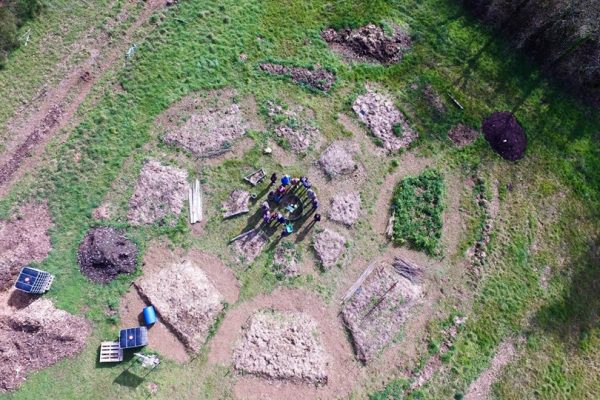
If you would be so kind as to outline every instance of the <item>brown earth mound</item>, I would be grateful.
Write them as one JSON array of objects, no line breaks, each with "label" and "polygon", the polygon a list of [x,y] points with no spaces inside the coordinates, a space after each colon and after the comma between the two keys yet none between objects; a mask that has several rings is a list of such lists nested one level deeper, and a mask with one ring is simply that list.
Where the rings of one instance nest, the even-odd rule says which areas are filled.
[{"label": "brown earth mound", "polygon": [[360,214],[360,207],[361,203],[360,196],[357,192],[350,192],[348,193],[340,194],[333,197],[331,200],[328,216],[331,220],[351,227],[358,219]]},{"label": "brown earth mound", "polygon": [[236,189],[231,192],[229,197],[226,201],[222,203],[223,214],[223,218],[228,218],[239,214],[248,212],[249,210],[250,193],[246,191],[240,189]]},{"label": "brown earth mound", "polygon": [[[184,202],[188,195],[188,191],[187,172],[174,167],[166,166],[154,160],[146,162],[143,167],[135,187],[134,193],[129,202],[128,220],[134,225],[151,224],[163,221],[170,216],[179,216],[184,208]],[[170,222],[171,225],[175,225],[176,221],[173,217]]]},{"label": "brown earth mound", "polygon": [[218,290],[208,278],[202,269],[190,261],[179,264],[175,264],[161,270],[155,274],[144,277],[137,285],[140,292],[150,303],[154,305],[162,321],[171,328],[186,347],[193,352],[199,351],[206,341],[210,329],[223,309],[224,299]]},{"label": "brown earth mound", "polygon": [[48,207],[44,204],[30,204],[20,208],[16,215],[6,221],[0,221],[0,290],[4,290],[13,284],[18,273],[22,267],[33,261],[40,262],[46,258],[51,249],[51,244],[48,229],[53,225]]},{"label": "brown earth mound", "polygon": [[448,137],[460,148],[462,148],[474,142],[480,134],[480,132],[465,125],[461,123],[451,129],[448,133]]},{"label": "brown earth mound", "polygon": [[67,357],[73,357],[82,351],[86,339],[91,332],[91,325],[83,318],[74,316],[64,311],[56,309],[50,300],[40,299],[13,314],[0,317],[0,391],[13,390],[20,386],[26,379],[28,373],[45,368]]},{"label": "brown earth mound", "polygon": [[354,143],[341,141],[334,142],[324,151],[319,160],[319,164],[328,176],[332,178],[338,176],[350,174],[359,168],[354,159],[354,155],[358,152],[358,146]]},{"label": "brown earth mound", "polygon": [[527,146],[527,138],[523,129],[513,114],[509,112],[495,112],[488,117],[483,121],[482,128],[485,138],[490,144],[492,148],[506,160],[515,161],[523,157]]},{"label": "brown earth mound", "polygon": [[421,296],[421,287],[401,275],[390,265],[384,264],[374,269],[366,278],[358,289],[342,307],[342,318],[351,333],[357,358],[363,362],[367,362],[394,339],[399,332],[406,318],[409,311],[415,304]]},{"label": "brown earth mound", "polygon": [[275,271],[289,278],[295,277],[299,275],[300,266],[298,253],[292,243],[287,241],[282,243],[276,248],[273,260],[273,266]]},{"label": "brown earth mound", "polygon": [[316,253],[321,262],[322,266],[326,269],[329,269],[336,264],[344,252],[346,240],[343,236],[336,232],[328,229],[326,229],[315,236],[313,246]]},{"label": "brown earth mound", "polygon": [[329,28],[322,31],[321,36],[330,46],[334,51],[340,54],[349,60],[353,60],[371,62],[379,62],[385,64],[397,63],[402,59],[403,53],[410,49],[412,44],[410,36],[399,27],[394,27],[394,33],[390,36],[386,35],[382,28],[373,24],[368,25],[352,30],[347,28],[337,31],[333,29]]},{"label": "brown earth mound", "polygon": [[244,335],[234,352],[233,356],[234,366],[238,370],[265,378],[310,383],[317,385],[323,385],[327,383],[327,377],[328,357],[321,342],[319,329],[314,319],[305,313],[264,310],[254,314],[244,329]]},{"label": "brown earth mound", "polygon": [[408,147],[410,143],[416,139],[418,135],[409,125],[404,116],[394,104],[392,100],[385,95],[368,90],[367,93],[357,97],[353,105],[353,109],[356,113],[361,121],[366,125],[373,135],[381,141],[384,148],[389,151],[396,151]]},{"label": "brown earth mound", "polygon": [[78,260],[82,274],[94,282],[99,283],[108,283],[117,277],[117,275],[124,273],[133,273],[136,267],[137,248],[135,244],[125,237],[124,232],[110,227],[97,227],[90,229],[80,245],[78,255]]},{"label": "brown earth mound", "polygon": [[268,241],[268,239],[265,234],[259,231],[255,231],[255,232],[243,238],[236,241],[233,245],[234,250],[241,256],[244,262],[250,263],[256,259],[261,253],[263,248]]},{"label": "brown earth mound", "polygon": [[240,103],[234,102],[235,92],[228,90],[220,90],[208,93],[204,98],[186,98],[174,106],[157,120],[157,124],[166,133],[163,138],[165,142],[181,147],[198,157],[212,157],[228,151],[233,141],[245,134],[248,124]]},{"label": "brown earth mound", "polygon": [[325,92],[329,91],[335,82],[335,74],[325,69],[316,67],[312,69],[301,67],[295,67],[278,64],[268,63],[260,64],[260,69],[268,74],[275,75],[286,76],[296,83],[307,87]]}]

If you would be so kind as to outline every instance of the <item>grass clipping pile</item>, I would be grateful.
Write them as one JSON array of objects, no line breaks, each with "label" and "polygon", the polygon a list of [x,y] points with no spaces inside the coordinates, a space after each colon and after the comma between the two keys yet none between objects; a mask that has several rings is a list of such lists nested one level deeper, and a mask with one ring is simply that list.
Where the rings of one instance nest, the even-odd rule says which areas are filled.
[{"label": "grass clipping pile", "polygon": [[356,143],[345,141],[335,141],[323,152],[319,160],[319,164],[328,177],[333,178],[351,174],[358,169],[358,165],[354,158],[355,154],[358,153],[358,146]]},{"label": "grass clipping pile", "polygon": [[94,282],[106,284],[113,280],[120,274],[134,272],[136,267],[137,252],[137,248],[135,244],[125,237],[124,232],[110,227],[98,227],[90,229],[79,247],[78,260],[82,274]]},{"label": "grass clipping pile", "polygon": [[409,311],[421,298],[421,286],[404,276],[390,265],[383,263],[370,273],[342,308],[342,317],[344,322],[351,334],[357,358],[365,364],[394,339],[406,318]]},{"label": "grass clipping pile", "polygon": [[66,357],[73,357],[82,351],[86,339],[91,332],[91,326],[86,320],[55,308],[50,300],[40,299],[17,311],[13,314],[0,317],[0,391],[14,390],[24,382],[28,373],[48,367]]},{"label": "grass clipping pile", "polygon": [[[184,202],[188,195],[188,191],[187,172],[174,167],[166,166],[154,160],[150,160],[143,166],[132,197],[129,202],[128,220],[134,225],[151,224],[164,221],[171,216],[179,216],[184,208]],[[175,218],[171,218],[170,225],[175,225],[176,221]]]},{"label": "grass clipping pile", "polygon": [[153,275],[146,276],[136,285],[141,294],[152,304],[156,307],[162,321],[171,328],[187,349],[193,352],[199,351],[207,339],[209,331],[224,308],[224,298],[215,286],[208,278],[202,269],[190,261],[186,261],[182,264],[176,264],[164,269]]},{"label": "grass clipping pile", "polygon": [[235,101],[235,93],[231,90],[218,90],[207,94],[206,97],[188,97],[179,102],[158,119],[157,124],[165,133],[162,139],[167,143],[181,147],[198,157],[213,157],[227,152],[231,147],[234,140],[244,135],[249,126],[248,122],[244,115],[246,110],[242,110],[243,106]]},{"label": "grass clipping pile", "polygon": [[253,315],[244,330],[244,334],[233,355],[235,369],[265,378],[291,381],[297,383],[308,383],[318,385],[323,385],[327,383],[328,356],[325,351],[320,339],[320,334],[316,321],[307,314],[295,312],[280,312],[268,310],[263,310]]},{"label": "grass clipping pile", "polygon": [[325,229],[316,235],[315,234],[313,246],[316,254],[321,262],[322,265],[325,270],[329,270],[336,265],[345,251],[346,240],[343,236],[336,232],[328,229]]},{"label": "grass clipping pile", "polygon": [[22,207],[13,218],[7,221],[0,221],[0,290],[6,289],[12,285],[21,267],[33,261],[40,262],[46,258],[51,249],[51,244],[48,231],[52,224],[49,210],[45,204],[30,204]]}]

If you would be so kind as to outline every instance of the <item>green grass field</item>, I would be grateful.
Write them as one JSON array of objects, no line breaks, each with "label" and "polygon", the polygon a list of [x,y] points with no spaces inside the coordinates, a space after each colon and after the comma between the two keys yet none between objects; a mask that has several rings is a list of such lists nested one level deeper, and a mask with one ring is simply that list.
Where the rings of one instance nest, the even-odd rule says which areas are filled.
[{"label": "green grass field", "polygon": [[[181,166],[206,185],[209,217],[203,237],[193,237],[184,217],[174,226],[129,227],[122,211],[107,223],[125,228],[143,252],[154,239],[168,240],[173,247],[199,248],[227,258],[227,241],[244,227],[242,219],[223,225],[217,211],[231,187],[239,182],[242,170],[278,168],[277,162],[261,153],[273,133],[251,131],[252,147],[241,157],[210,167],[159,141],[153,127],[154,119],[176,101],[194,92],[232,86],[241,96],[253,95],[259,105],[281,98],[316,110],[315,120],[328,140],[348,136],[337,121],[338,112],[349,112],[351,99],[364,88],[365,82],[375,82],[390,92],[421,136],[410,152],[430,159],[440,174],[482,175],[488,188],[497,183],[501,205],[483,275],[452,283],[460,288],[440,298],[423,341],[436,342],[436,327],[457,313],[468,317],[438,371],[422,388],[407,395],[407,384],[397,371],[389,371],[385,385],[380,381],[368,383],[351,398],[438,399],[459,398],[488,365],[500,343],[508,337],[523,337],[519,357],[505,369],[492,390],[497,399],[587,399],[600,397],[600,362],[598,224],[600,186],[599,121],[597,113],[567,96],[546,81],[533,66],[471,18],[452,0],[371,0],[367,1],[275,0],[182,0],[175,6],[161,10],[149,23],[159,25],[139,43],[134,58],[102,78],[78,113],[82,121],[65,133],[65,140],[51,141],[38,168],[19,182],[0,202],[0,217],[7,218],[18,205],[32,199],[47,199],[53,216],[52,253],[40,266],[57,276],[49,296],[59,308],[87,317],[95,327],[83,354],[31,375],[18,391],[0,396],[9,399],[142,399],[146,398],[209,399],[231,398],[234,378],[231,368],[207,367],[205,349],[185,366],[166,360],[149,378],[161,388],[155,396],[125,370],[126,365],[106,367],[96,364],[98,342],[117,333],[120,324],[105,311],[119,300],[136,276],[123,276],[105,287],[92,284],[79,273],[76,258],[77,247],[88,229],[96,224],[90,214],[109,194],[114,203],[125,207],[132,192],[132,185],[145,159],[153,157]],[[34,96],[42,80],[51,83],[61,78],[52,71],[62,56],[59,49],[116,13],[123,3],[64,1],[57,2],[29,25],[37,36],[53,38],[45,49],[40,41],[14,51],[0,77],[0,125],[4,126],[23,100]],[[359,26],[368,22],[395,22],[409,25],[416,43],[400,64],[390,66],[348,65],[329,50],[319,34],[323,27]],[[501,160],[482,138],[460,151],[446,137],[447,130],[460,121],[477,128],[484,117],[496,109],[513,111],[527,132],[529,143],[526,158],[514,164]],[[331,302],[336,276],[315,272],[292,282],[282,281],[268,265],[273,251],[262,254],[250,268],[233,267],[242,286],[240,302],[283,285],[306,287]],[[314,93],[283,79],[274,79],[259,72],[256,66],[265,59],[301,65],[319,64],[337,73],[336,87],[328,94]],[[361,218],[347,250],[368,259],[383,252],[390,244],[380,242],[366,218]],[[374,214],[378,186],[393,167],[371,163],[364,158],[370,179],[360,190],[367,217]],[[429,83],[445,100],[448,112],[440,118],[422,100],[418,89]],[[418,370],[435,352],[424,351],[407,369]],[[540,277],[547,266],[553,271],[546,291],[540,287]],[[464,235],[475,238],[480,219],[475,220]],[[298,247],[304,258],[311,255],[308,239]],[[464,111],[453,106],[449,93],[464,106]],[[437,244],[419,246],[432,253]],[[301,160],[295,168],[306,168],[309,162]],[[472,204],[465,212],[478,216]],[[402,155],[389,158],[402,164]],[[77,152],[80,162],[72,161]]]}]

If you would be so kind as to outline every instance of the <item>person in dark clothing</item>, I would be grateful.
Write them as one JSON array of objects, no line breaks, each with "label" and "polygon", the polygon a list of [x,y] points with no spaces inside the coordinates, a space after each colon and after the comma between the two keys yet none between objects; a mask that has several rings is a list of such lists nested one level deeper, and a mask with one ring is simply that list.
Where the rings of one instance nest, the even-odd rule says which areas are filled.
[{"label": "person in dark clothing", "polygon": [[271,185],[272,185],[276,184],[277,180],[277,174],[275,173],[273,173],[270,178]]},{"label": "person in dark clothing", "polygon": [[316,213],[313,218],[315,222],[317,222],[321,221],[321,214]]}]

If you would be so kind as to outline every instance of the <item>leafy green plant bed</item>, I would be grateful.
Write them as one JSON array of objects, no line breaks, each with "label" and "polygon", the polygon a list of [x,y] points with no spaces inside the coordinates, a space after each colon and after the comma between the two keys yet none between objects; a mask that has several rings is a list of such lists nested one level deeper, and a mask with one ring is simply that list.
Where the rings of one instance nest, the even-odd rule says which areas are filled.
[{"label": "leafy green plant bed", "polygon": [[408,243],[415,248],[423,251],[430,255],[436,255],[440,253],[440,242],[443,224],[442,215],[444,207],[443,200],[445,188],[443,176],[437,170],[427,170],[418,176],[404,178],[398,185],[395,190],[392,202],[392,207],[395,211],[396,216],[393,231],[393,239],[396,244],[403,244]]}]

